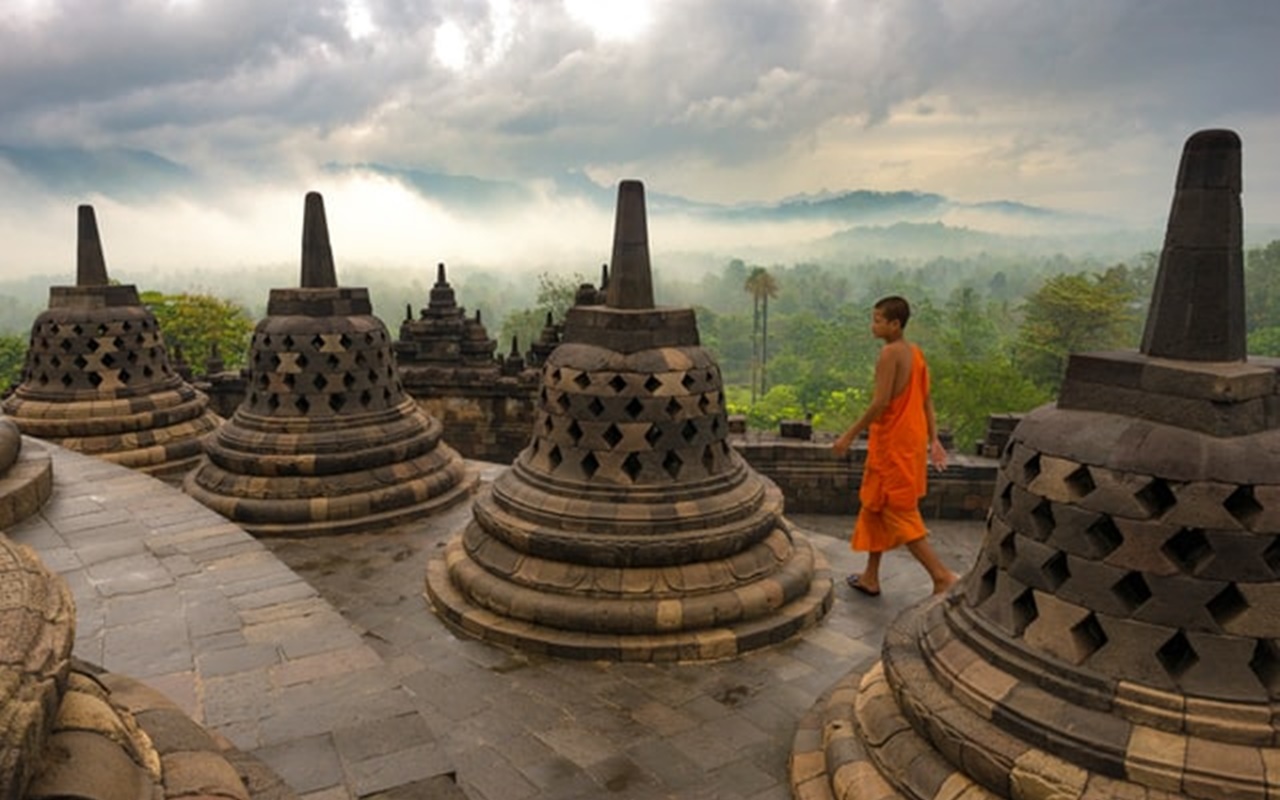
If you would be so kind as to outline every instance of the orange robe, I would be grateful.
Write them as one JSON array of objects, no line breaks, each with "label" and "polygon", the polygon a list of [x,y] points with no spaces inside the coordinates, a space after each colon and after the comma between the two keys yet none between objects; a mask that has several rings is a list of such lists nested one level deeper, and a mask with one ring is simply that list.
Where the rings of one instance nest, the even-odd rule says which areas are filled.
[{"label": "orange robe", "polygon": [[911,372],[906,385],[869,429],[869,443],[859,495],[861,506],[850,544],[855,551],[882,552],[925,536],[927,532],[917,504],[927,491],[928,427],[925,402],[928,391],[928,371],[923,355],[918,347],[911,345],[912,355]]}]

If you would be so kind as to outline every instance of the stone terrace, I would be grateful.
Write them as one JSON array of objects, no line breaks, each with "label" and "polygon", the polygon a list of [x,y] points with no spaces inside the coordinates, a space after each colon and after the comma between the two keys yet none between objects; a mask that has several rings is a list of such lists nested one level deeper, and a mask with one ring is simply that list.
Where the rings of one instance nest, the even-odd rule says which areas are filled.
[{"label": "stone terrace", "polygon": [[[55,493],[42,512],[11,529],[13,539],[31,546],[69,582],[77,603],[76,655],[160,689],[204,725],[267,762],[305,799],[458,797],[460,790],[473,800],[539,798],[790,798],[786,766],[797,724],[818,697],[848,671],[874,661],[886,623],[928,592],[928,579],[905,552],[886,557],[884,597],[870,601],[841,585],[826,620],[795,640],[730,661],[701,665],[575,662],[528,656],[453,636],[425,605],[422,580],[427,559],[470,517],[465,503],[436,518],[379,533],[272,542],[268,548],[179,491],[144,475],[52,446]],[[861,564],[844,540],[852,518],[791,515],[840,576]],[[966,571],[982,538],[981,522],[934,521],[935,543],[947,564]],[[496,465],[476,464],[488,482],[501,470]]]}]

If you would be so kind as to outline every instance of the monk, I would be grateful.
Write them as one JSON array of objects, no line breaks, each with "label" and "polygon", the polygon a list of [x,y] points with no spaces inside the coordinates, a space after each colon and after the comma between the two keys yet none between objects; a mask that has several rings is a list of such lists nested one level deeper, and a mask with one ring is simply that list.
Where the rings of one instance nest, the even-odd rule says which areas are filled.
[{"label": "monk", "polygon": [[881,593],[879,571],[883,553],[904,544],[932,578],[934,595],[947,591],[958,577],[942,563],[926,539],[927,531],[917,503],[926,491],[927,460],[939,470],[946,468],[947,455],[937,436],[936,418],[930,394],[927,365],[919,348],[906,340],[903,333],[911,314],[907,300],[895,295],[878,300],[873,309],[871,334],[885,342],[876,364],[874,393],[870,405],[858,420],[834,442],[833,451],[843,457],[863,430],[869,430],[868,450],[859,497],[861,505],[851,540],[852,550],[868,553],[864,572],[847,577],[848,586],[873,598]]}]

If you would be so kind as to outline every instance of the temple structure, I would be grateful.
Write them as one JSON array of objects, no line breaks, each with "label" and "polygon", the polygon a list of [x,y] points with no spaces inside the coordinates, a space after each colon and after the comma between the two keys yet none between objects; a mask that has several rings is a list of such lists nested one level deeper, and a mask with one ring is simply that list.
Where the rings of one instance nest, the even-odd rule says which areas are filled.
[{"label": "temple structure", "polygon": [[561,342],[546,356],[532,440],[512,466],[476,496],[471,524],[428,567],[426,589],[435,611],[457,631],[494,642],[565,657],[624,660],[691,660],[724,658],[787,639],[820,619],[830,606],[832,588],[825,562],[784,517],[782,495],[774,484],[751,469],[729,445],[721,375],[710,353],[701,347],[693,309],[654,307],[643,186],[632,180],[620,185],[611,272],[605,305],[576,305],[567,313]]},{"label": "temple structure", "polygon": [[49,305],[34,321],[21,384],[3,403],[3,409],[27,435],[161,477],[179,475],[194,466],[202,451],[201,439],[222,421],[208,407],[208,399],[183,379],[172,366],[155,316],[141,303],[134,285],[110,285],[93,207],[82,204],[78,211],[78,242],[76,286],[51,287]]},{"label": "temple structure", "polygon": [[1280,792],[1280,494],[1280,360],[1245,357],[1242,253],[1240,141],[1232,131],[1214,130],[1193,134],[1184,151],[1141,351],[1072,354],[1059,401],[1032,412],[1017,425],[1003,451],[987,533],[976,564],[949,596],[912,607],[891,625],[877,666],[840,682],[799,728],[792,756],[792,786],[797,797],[1272,798]]},{"label": "temple structure", "polygon": [[382,321],[373,315],[367,289],[338,287],[321,195],[311,192],[306,199],[302,248],[301,288],[271,290],[266,318],[259,322],[252,337],[246,397],[229,420],[208,443],[208,455],[188,477],[183,488],[197,500],[257,535],[305,535],[350,532],[422,518],[467,496],[478,478],[443,440],[441,422],[423,413],[402,387],[389,334]]},{"label": "temple structure", "polygon": [[441,420],[450,434],[450,444],[466,457],[509,464],[528,442],[530,428],[533,423],[539,380],[539,370],[527,366],[517,351],[504,359],[496,357],[497,342],[489,337],[479,312],[468,317],[447,278],[445,264],[439,264],[427,306],[421,309],[416,319],[409,307],[394,346],[401,382],[426,413]]}]

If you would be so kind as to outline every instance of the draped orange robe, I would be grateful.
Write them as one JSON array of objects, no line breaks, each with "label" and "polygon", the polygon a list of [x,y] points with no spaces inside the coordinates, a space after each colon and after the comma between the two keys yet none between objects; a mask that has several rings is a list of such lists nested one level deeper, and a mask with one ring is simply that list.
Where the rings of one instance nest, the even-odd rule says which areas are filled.
[{"label": "draped orange robe", "polygon": [[903,390],[891,400],[885,411],[870,425],[868,449],[859,495],[861,505],[851,543],[855,551],[882,552],[925,536],[927,532],[917,504],[927,489],[928,425],[925,402],[928,395],[928,371],[923,355],[918,347],[911,345],[912,359],[910,376]]}]

